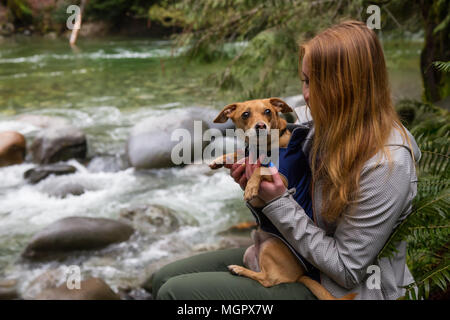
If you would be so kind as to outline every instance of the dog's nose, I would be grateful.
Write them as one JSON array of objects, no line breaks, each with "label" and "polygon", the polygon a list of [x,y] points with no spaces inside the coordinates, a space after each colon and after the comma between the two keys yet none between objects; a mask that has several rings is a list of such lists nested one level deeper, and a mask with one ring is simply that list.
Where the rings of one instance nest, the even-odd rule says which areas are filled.
[{"label": "dog's nose", "polygon": [[263,130],[261,129],[265,129],[267,128],[265,123],[259,122],[255,125],[255,129],[259,129]]}]

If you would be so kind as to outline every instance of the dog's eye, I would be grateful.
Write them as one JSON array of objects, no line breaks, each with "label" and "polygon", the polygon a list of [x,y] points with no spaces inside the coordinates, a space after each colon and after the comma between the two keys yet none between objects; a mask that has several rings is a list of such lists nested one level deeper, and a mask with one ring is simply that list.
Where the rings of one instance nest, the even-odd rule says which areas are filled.
[{"label": "dog's eye", "polygon": [[250,113],[251,112],[245,112],[241,115],[242,119],[247,119],[249,117]]},{"label": "dog's eye", "polygon": [[270,109],[266,109],[264,112],[264,114],[269,115],[271,114],[271,110]]}]

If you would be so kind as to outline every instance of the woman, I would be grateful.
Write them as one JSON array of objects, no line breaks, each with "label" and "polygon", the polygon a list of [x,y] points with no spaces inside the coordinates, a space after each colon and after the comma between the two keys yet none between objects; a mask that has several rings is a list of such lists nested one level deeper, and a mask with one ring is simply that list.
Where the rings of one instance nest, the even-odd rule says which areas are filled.
[{"label": "woman", "polygon": [[[377,259],[377,255],[397,225],[410,213],[412,201],[416,194],[417,181],[414,162],[420,158],[420,152],[413,138],[401,124],[393,107],[388,86],[388,77],[382,48],[374,32],[361,22],[347,21],[326,30],[301,46],[300,53],[303,94],[313,119],[301,150],[308,156],[312,174],[312,192],[314,221],[307,217],[304,210],[292,197],[292,190],[288,191],[279,179],[261,184],[259,196],[266,204],[261,210],[295,250],[320,271],[320,282],[335,296],[339,297],[351,292],[357,293],[357,299],[395,299],[403,295],[403,286],[413,281],[406,264],[406,242],[398,243],[395,257]],[[252,280],[227,274],[226,265],[242,263],[243,249],[234,249],[205,254],[168,265],[156,274],[153,280],[154,292],[160,299],[310,299],[312,294],[299,283],[286,284],[265,288]],[[243,189],[256,165],[235,164],[231,168],[231,176]]]}]

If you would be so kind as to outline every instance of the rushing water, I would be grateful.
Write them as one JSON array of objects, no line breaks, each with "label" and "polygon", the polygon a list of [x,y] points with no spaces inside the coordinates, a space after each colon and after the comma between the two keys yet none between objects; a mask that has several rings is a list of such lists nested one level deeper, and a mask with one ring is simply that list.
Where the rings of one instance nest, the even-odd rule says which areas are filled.
[{"label": "rushing water", "polygon": [[[221,107],[231,99],[232,95],[219,94],[214,86],[205,81],[206,74],[224,67],[220,63],[210,64],[188,63],[179,56],[180,50],[174,50],[167,41],[118,39],[108,39],[83,41],[78,51],[73,51],[66,42],[24,39],[19,41],[1,43],[0,51],[0,130],[16,130],[31,138],[41,129],[16,119],[23,114],[57,116],[82,129],[87,134],[91,162],[85,166],[73,160],[68,162],[78,168],[77,173],[68,176],[50,177],[35,185],[26,184],[22,174],[35,164],[27,163],[0,169],[0,277],[20,278],[22,288],[26,288],[30,281],[46,270],[72,264],[80,265],[84,274],[102,277],[114,290],[121,286],[136,285],[147,276],[147,267],[159,259],[193,251],[201,244],[217,244],[221,239],[219,232],[238,222],[252,218],[242,201],[242,192],[223,169],[213,173],[207,167],[195,165],[179,168],[138,171],[120,166],[126,141],[132,126],[142,119],[169,114],[176,116],[180,109],[191,106]],[[18,258],[33,235],[47,225],[59,219],[70,216],[104,217],[118,219],[120,210],[143,204],[158,204],[174,210],[181,224],[180,230],[169,233],[161,233],[156,230],[135,233],[130,240],[95,252],[78,254],[62,262],[26,263]],[[420,94],[420,83],[417,62],[418,44],[403,48],[392,44],[387,51],[394,96],[417,98]],[[49,185],[65,182],[71,181],[82,185],[87,191],[79,196],[69,196],[63,199],[52,197],[45,192]],[[230,47],[230,51],[239,49],[242,44]],[[297,92],[286,92],[282,94],[297,94]]]}]

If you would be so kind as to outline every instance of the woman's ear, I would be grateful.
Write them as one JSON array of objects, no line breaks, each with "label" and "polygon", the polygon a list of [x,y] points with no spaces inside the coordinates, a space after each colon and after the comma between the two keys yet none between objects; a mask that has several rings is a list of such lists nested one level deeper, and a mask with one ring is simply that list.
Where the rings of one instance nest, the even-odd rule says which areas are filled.
[{"label": "woman's ear", "polygon": [[213,122],[216,123],[223,123],[227,121],[234,113],[237,107],[237,105],[235,104],[231,104],[226,106],[225,106],[221,112],[219,114],[214,120]]},{"label": "woman's ear", "polygon": [[270,104],[274,106],[277,111],[283,113],[293,112],[293,110],[287,103],[282,100],[278,98],[270,98],[269,100]]}]

